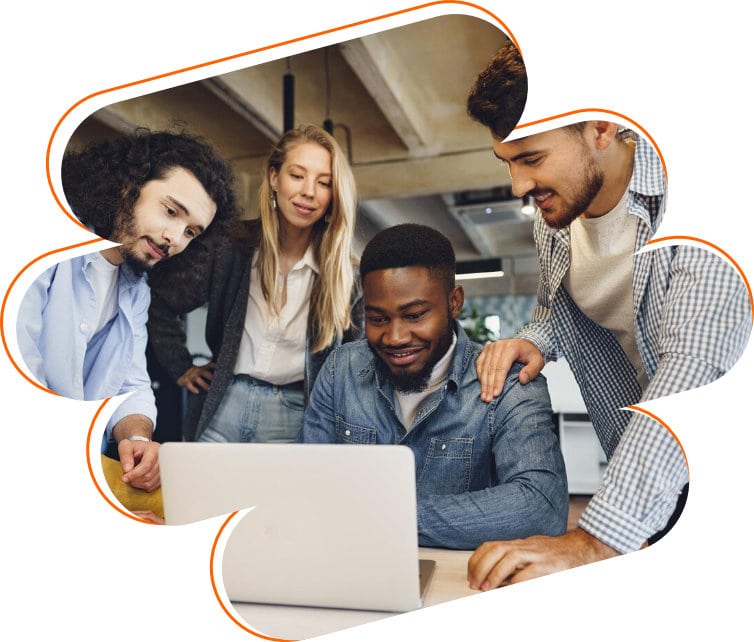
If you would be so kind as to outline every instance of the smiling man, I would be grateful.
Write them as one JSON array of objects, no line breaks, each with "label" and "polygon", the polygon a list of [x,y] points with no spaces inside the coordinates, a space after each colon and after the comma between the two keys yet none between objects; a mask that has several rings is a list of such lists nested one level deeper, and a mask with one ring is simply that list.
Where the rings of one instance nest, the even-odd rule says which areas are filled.
[{"label": "smiling man", "polygon": [[470,341],[456,320],[463,306],[463,289],[455,284],[455,256],[450,242],[438,232],[422,225],[404,224],[380,232],[367,244],[361,259],[366,339],[337,348],[328,358],[317,379],[306,413],[301,438],[305,442],[368,444],[404,444],[415,454],[419,545],[469,549],[492,537],[523,537],[534,534],[559,534],[564,532],[568,508],[564,466],[552,425],[552,412],[544,378],[540,377],[524,387],[517,380],[517,371],[512,372],[501,395],[489,405],[480,399],[481,390],[474,366],[481,347]]},{"label": "smiling man", "polygon": [[536,379],[545,362],[565,356],[576,379],[596,433],[609,461],[602,484],[581,516],[578,527],[561,536],[485,542],[469,560],[469,581],[473,588],[489,589],[633,551],[664,536],[681,513],[688,487],[688,470],[682,450],[669,431],[646,414],[624,410],[627,406],[701,386],[723,375],[741,355],[751,331],[751,305],[745,284],[733,268],[717,255],[693,245],[663,246],[641,251],[658,230],[665,210],[666,183],[663,165],[649,142],[612,122],[597,120],[578,123],[519,138],[510,137],[510,127],[499,127],[517,94],[523,60],[515,47],[508,43],[480,74],[467,100],[468,114],[490,130],[494,153],[510,174],[514,195],[533,197],[538,207],[533,230],[541,271],[536,305],[531,320],[515,337],[486,345],[478,361],[483,399],[492,400],[503,389],[513,365],[522,384]]},{"label": "smiling man", "polygon": [[156,407],[146,366],[146,324],[150,295],[145,273],[160,262],[183,252],[191,242],[212,227],[218,229],[237,216],[237,205],[231,188],[232,174],[225,163],[208,144],[190,135],[139,130],[133,135],[92,145],[82,151],[66,153],[62,166],[63,189],[75,215],[97,234],[119,245],[61,262],[45,271],[32,285],[21,303],[17,325],[18,346],[31,373],[43,386],[63,396],[87,401],[131,393],[117,408],[107,426],[107,441],[116,445],[126,483],[148,491],[159,487],[158,445],[150,440],[156,419]]}]

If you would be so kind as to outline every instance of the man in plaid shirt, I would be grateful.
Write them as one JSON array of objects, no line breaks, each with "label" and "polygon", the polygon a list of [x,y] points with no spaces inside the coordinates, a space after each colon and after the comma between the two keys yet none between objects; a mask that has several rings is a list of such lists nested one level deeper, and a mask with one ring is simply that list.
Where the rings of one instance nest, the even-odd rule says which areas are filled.
[{"label": "man in plaid shirt", "polygon": [[511,43],[501,50],[479,77],[467,100],[469,114],[492,131],[494,152],[510,172],[514,195],[533,196],[538,208],[534,231],[541,271],[537,303],[531,322],[513,339],[489,344],[477,362],[485,402],[501,392],[504,377],[514,360],[526,364],[518,377],[523,384],[534,378],[548,361],[564,355],[576,378],[596,432],[609,461],[604,482],[583,513],[577,528],[559,537],[532,537],[522,540],[483,543],[469,559],[469,585],[485,590],[633,551],[660,538],[679,516],[688,486],[688,471],[682,450],[672,435],[649,416],[621,408],[703,385],[723,375],[742,354],[751,329],[752,309],[745,284],[734,268],[716,254],[696,246],[666,246],[639,252],[656,232],[664,212],[666,183],[662,164],[650,143],[608,121],[589,121],[511,140],[507,101],[521,102],[513,87],[526,82],[521,56]]}]

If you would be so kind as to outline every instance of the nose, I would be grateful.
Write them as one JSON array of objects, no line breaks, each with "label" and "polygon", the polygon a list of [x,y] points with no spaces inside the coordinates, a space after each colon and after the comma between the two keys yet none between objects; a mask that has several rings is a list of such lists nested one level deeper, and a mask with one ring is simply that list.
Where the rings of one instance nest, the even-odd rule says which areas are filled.
[{"label": "nose", "polygon": [[185,224],[176,218],[169,223],[164,229],[162,235],[164,244],[169,248],[168,252],[171,256],[182,252],[185,248],[189,240],[184,233],[185,229]]},{"label": "nose", "polygon": [[306,177],[302,183],[301,194],[306,197],[311,198],[314,196],[315,190],[315,185],[316,179],[313,177]]},{"label": "nose", "polygon": [[393,320],[386,329],[383,338],[385,345],[392,346],[400,346],[409,344],[411,340],[411,335],[405,323],[401,320]]},{"label": "nose", "polygon": [[511,167],[510,171],[513,196],[522,197],[526,195],[535,188],[536,184],[531,175],[525,168],[517,167]]}]

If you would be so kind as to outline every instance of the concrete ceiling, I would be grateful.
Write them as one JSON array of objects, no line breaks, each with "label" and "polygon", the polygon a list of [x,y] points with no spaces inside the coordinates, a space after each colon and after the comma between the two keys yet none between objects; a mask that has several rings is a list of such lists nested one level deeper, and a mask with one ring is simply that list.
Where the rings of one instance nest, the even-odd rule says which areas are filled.
[{"label": "concrete ceiling", "polygon": [[256,216],[255,194],[270,146],[284,131],[283,78],[288,73],[294,77],[294,125],[310,122],[322,125],[328,117],[334,125],[333,134],[349,156],[357,183],[360,204],[355,247],[357,254],[376,231],[408,220],[431,225],[452,239],[459,261],[501,256],[506,277],[466,283],[467,294],[534,293],[537,268],[530,221],[520,215],[521,201],[511,198],[508,172],[493,157],[489,132],[466,115],[465,98],[477,75],[507,37],[494,25],[470,16],[448,15],[401,27],[112,104],[90,115],[75,132],[69,145],[78,146],[142,126],[159,129],[181,126],[208,139],[233,166],[238,178],[239,198],[248,217]]}]

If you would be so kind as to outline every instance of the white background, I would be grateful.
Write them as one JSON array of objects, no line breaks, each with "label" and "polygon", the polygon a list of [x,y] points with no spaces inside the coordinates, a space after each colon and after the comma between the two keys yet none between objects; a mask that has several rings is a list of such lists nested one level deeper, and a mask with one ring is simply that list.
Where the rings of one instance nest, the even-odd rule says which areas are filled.
[{"label": "white background", "polygon": [[[0,358],[5,422],[0,485],[4,506],[0,575],[4,597],[0,634],[5,639],[148,640],[162,638],[254,640],[230,620],[217,605],[209,581],[209,551],[218,522],[182,527],[150,527],[125,518],[105,503],[92,484],[85,462],[85,434],[98,404],[73,402],[44,393],[25,382],[5,358]],[[523,49],[531,88],[524,121],[589,106],[619,111],[642,125],[661,147],[669,173],[669,208],[660,233],[700,236],[729,252],[749,276],[754,274],[748,219],[751,215],[750,98],[751,33],[746,15],[728,0],[704,5],[705,11],[653,1],[614,6],[604,2],[512,2],[481,0],[481,4],[507,25]],[[426,639],[657,639],[661,636],[734,639],[750,629],[750,494],[752,349],[726,377],[707,387],[648,405],[681,438],[691,466],[691,495],[681,521],[668,537],[649,550],[334,635],[343,640]],[[0,255],[3,294],[22,267],[42,253],[87,238],[56,206],[45,176],[45,155],[54,127],[69,108],[93,92],[413,6],[393,0],[365,3],[306,2],[243,3],[215,0],[209,3],[143,1],[93,5],[71,0],[46,7],[17,3],[3,18],[2,184],[3,214]],[[466,6],[449,3],[397,19],[398,24],[457,10],[483,15]],[[73,113],[60,131],[70,130],[99,104],[93,99]],[[4,322],[5,337],[13,350],[12,324],[11,299]],[[372,32],[397,23],[381,22],[363,28]],[[332,39],[306,43],[303,47],[321,46]]]}]

